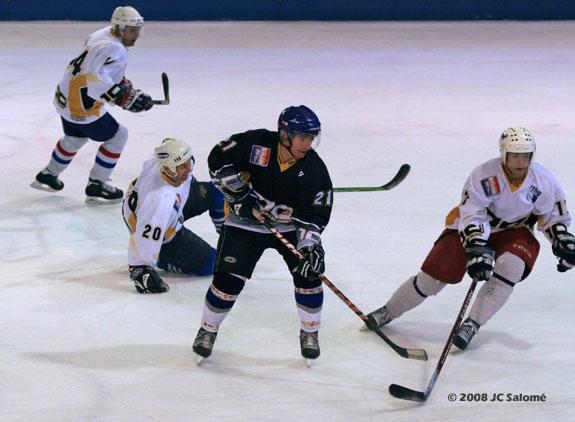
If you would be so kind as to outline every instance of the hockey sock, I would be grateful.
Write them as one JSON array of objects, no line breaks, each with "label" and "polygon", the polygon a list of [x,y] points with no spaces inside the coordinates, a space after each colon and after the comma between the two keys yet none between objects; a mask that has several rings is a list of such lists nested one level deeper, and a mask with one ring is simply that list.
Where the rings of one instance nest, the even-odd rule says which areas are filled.
[{"label": "hockey sock", "polygon": [[59,139],[52,153],[50,161],[46,167],[53,175],[57,176],[64,171],[73,159],[77,152],[88,140],[88,138],[80,138],[65,135]]},{"label": "hockey sock", "polygon": [[94,164],[90,172],[90,178],[102,181],[108,180],[121,155],[128,138],[128,131],[125,127],[120,125],[115,135],[100,146],[96,155]]},{"label": "hockey sock", "polygon": [[313,332],[318,331],[321,323],[321,312],[323,301],[323,290],[321,285],[313,288],[295,288],[295,299],[296,301],[298,314],[300,318],[302,331]]},{"label": "hockey sock", "polygon": [[240,277],[229,274],[217,273],[206,294],[201,326],[206,330],[212,332],[217,332],[219,327],[233,306],[239,294],[245,285],[245,281]]},{"label": "hockey sock", "polygon": [[397,318],[407,311],[412,309],[421,304],[428,296],[435,295],[442,290],[445,284],[435,279],[421,270],[416,276],[412,276],[399,287],[392,296],[386,305],[389,312],[393,318]]},{"label": "hockey sock", "polygon": [[501,309],[510,296],[513,290],[513,286],[521,280],[525,267],[524,261],[519,257],[508,252],[506,252],[497,258],[495,265],[495,271],[492,277],[483,284],[473,305],[470,311],[469,317],[478,324],[482,326]]}]

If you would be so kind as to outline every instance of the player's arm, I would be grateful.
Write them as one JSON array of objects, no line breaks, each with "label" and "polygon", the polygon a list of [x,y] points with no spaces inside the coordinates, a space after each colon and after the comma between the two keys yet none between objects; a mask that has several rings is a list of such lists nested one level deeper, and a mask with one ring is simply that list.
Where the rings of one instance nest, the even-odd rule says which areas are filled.
[{"label": "player's arm", "polygon": [[297,267],[291,271],[311,280],[315,279],[325,271],[325,253],[321,241],[321,234],[329,222],[333,203],[333,187],[326,168],[322,165],[317,173],[305,172],[305,178],[300,185],[299,204],[293,212],[292,219],[297,229],[297,248],[306,260],[301,260]]},{"label": "player's arm", "polygon": [[112,45],[110,45],[97,52],[99,61],[99,67],[96,73],[97,79],[89,88],[90,95],[94,98],[98,98],[109,103],[115,104],[131,112],[137,112],[146,111],[152,108],[153,104],[151,96],[134,87],[131,81],[124,76],[120,78],[116,75],[124,75],[127,64],[127,53]]},{"label": "player's arm", "polygon": [[162,293],[168,291],[169,287],[159,276],[156,272],[155,268],[166,232],[168,228],[169,220],[173,198],[167,198],[156,200],[151,196],[141,204],[138,210],[136,229],[131,237],[130,244],[129,263],[130,277],[134,281],[136,289],[140,293]]},{"label": "player's arm", "polygon": [[571,223],[571,217],[568,210],[564,192],[556,181],[554,192],[552,206],[550,203],[550,211],[539,217],[538,230],[543,232],[552,245],[552,250],[554,254],[559,260],[557,267],[557,271],[564,272],[575,267],[575,236],[567,230]]},{"label": "player's arm", "polygon": [[257,207],[257,197],[250,183],[246,181],[245,172],[249,158],[249,153],[252,144],[245,134],[236,134],[220,142],[213,148],[208,157],[208,163],[211,179],[214,185],[223,195],[230,206],[231,211],[241,218],[253,218],[252,210]]},{"label": "player's arm", "polygon": [[492,200],[487,194],[481,181],[482,177],[477,168],[469,177],[464,186],[462,197],[459,207],[460,216],[458,229],[461,241],[466,253],[467,261],[467,272],[469,276],[480,281],[484,281],[489,279],[493,273],[495,261],[495,250],[487,243],[490,233],[490,227],[487,209]]}]

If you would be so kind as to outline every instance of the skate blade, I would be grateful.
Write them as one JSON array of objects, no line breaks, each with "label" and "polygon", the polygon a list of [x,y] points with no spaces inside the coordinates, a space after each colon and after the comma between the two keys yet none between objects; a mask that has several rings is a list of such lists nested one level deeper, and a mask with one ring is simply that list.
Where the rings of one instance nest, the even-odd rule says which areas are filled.
[{"label": "skate blade", "polygon": [[370,331],[366,324],[362,324],[362,325],[359,330],[359,331],[364,332]]},{"label": "skate blade", "polygon": [[119,198],[110,200],[98,197],[91,197],[87,196],[85,200],[85,203],[89,205],[102,205],[113,204],[121,202],[124,198]]},{"label": "skate blade", "polygon": [[200,365],[203,361],[205,359],[204,357],[197,354],[196,355],[196,366],[200,366]]},{"label": "skate blade", "polygon": [[310,359],[306,358],[305,361],[305,363],[307,368],[311,368],[312,364],[312,359]]},{"label": "skate blade", "polygon": [[32,187],[32,188],[43,191],[50,192],[57,192],[60,191],[52,188],[48,185],[43,184],[35,180],[29,185]]}]

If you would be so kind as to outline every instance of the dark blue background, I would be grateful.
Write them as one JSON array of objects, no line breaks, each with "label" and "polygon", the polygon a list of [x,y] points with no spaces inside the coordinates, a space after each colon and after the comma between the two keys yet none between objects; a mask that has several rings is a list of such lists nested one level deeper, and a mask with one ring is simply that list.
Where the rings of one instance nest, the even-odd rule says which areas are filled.
[{"label": "dark blue background", "polygon": [[108,20],[115,6],[129,4],[140,10],[146,20],[486,20],[499,19],[524,20],[575,19],[575,0],[135,0],[121,1],[99,0],[0,0],[0,20]]}]

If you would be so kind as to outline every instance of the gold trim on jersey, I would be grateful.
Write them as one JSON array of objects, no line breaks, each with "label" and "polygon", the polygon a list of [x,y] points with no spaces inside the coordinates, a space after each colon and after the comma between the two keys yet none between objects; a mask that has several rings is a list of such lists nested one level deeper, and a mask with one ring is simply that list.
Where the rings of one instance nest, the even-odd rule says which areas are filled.
[{"label": "gold trim on jersey", "polygon": [[449,226],[454,224],[456,220],[460,217],[459,206],[456,206],[448,213],[445,219],[445,226]]},{"label": "gold trim on jersey", "polygon": [[93,81],[95,77],[89,74],[80,74],[70,80],[69,85],[69,89],[67,101],[68,107],[72,118],[76,120],[84,120],[86,117],[91,116],[100,117],[100,110],[102,103],[89,97],[94,103],[87,109],[85,109],[83,99],[82,101],[83,95],[87,96],[88,86],[88,81]]},{"label": "gold trim on jersey", "polygon": [[507,183],[512,193],[513,193],[520,189],[523,184],[527,178],[528,172],[525,176],[519,183],[514,183],[510,180],[506,170],[503,164],[501,164],[503,171],[504,176]]},{"label": "gold trim on jersey", "polygon": [[278,143],[277,154],[277,161],[281,172],[283,172],[287,170],[292,166],[298,161],[295,157],[293,157],[285,161],[284,162],[281,156],[280,149],[281,143]]}]

